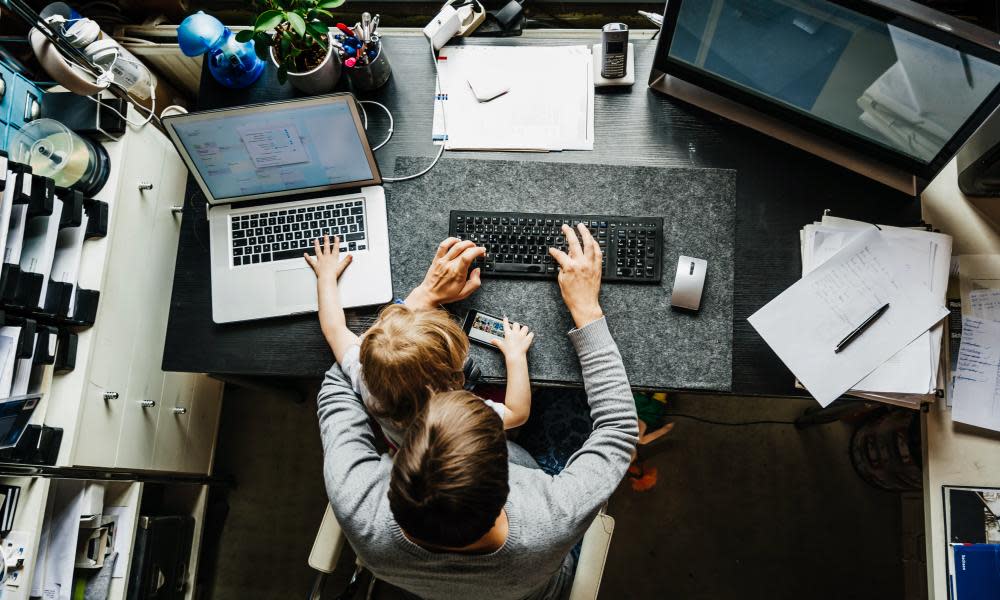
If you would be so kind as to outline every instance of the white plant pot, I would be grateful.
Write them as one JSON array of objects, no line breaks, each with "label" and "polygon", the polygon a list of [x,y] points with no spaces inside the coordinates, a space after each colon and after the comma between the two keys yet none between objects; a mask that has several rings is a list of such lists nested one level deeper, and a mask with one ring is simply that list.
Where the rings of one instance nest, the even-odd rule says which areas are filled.
[{"label": "white plant pot", "polygon": [[[341,64],[339,56],[333,52],[332,36],[328,35],[328,44],[327,55],[321,64],[309,71],[303,72],[289,72],[287,76],[288,82],[299,91],[312,95],[329,93],[337,86],[341,73]],[[273,64],[278,68],[279,64],[276,58],[273,45],[270,49],[270,56]]]}]

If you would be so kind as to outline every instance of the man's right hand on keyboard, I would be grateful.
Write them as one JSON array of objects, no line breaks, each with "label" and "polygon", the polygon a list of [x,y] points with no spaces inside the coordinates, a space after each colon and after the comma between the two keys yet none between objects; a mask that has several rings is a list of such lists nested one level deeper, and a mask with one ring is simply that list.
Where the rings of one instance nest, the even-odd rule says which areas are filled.
[{"label": "man's right hand on keyboard", "polygon": [[599,303],[599,296],[602,272],[602,251],[587,227],[582,224],[577,224],[577,231],[582,239],[582,245],[573,229],[564,224],[562,230],[568,242],[568,253],[555,248],[550,248],[549,252],[560,268],[558,280],[562,297],[574,320],[577,330],[603,317],[603,312]]}]

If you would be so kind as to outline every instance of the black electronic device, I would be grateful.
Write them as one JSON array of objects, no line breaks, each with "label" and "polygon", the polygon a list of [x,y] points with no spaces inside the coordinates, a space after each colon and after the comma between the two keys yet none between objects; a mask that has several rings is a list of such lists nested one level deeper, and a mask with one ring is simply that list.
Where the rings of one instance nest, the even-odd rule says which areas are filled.
[{"label": "black electronic device", "polygon": [[628,27],[625,23],[608,23],[602,29],[602,53],[601,76],[606,79],[618,79],[624,77],[627,71]]},{"label": "black electronic device", "polygon": [[49,93],[42,96],[40,116],[57,120],[76,133],[89,135],[100,141],[114,141],[126,132],[126,123],[122,115],[126,114],[128,101],[118,98],[101,98],[99,102],[92,98],[69,93]]},{"label": "black electronic device", "polygon": [[566,251],[567,244],[560,227],[566,223],[575,229],[578,223],[585,223],[603,252],[603,282],[659,283],[662,275],[663,217],[646,217],[467,211],[454,210],[450,214],[449,235],[484,246],[487,252],[486,258],[478,260],[475,266],[480,267],[484,277],[503,277],[545,279],[554,279],[558,274],[558,266],[547,250],[553,247]]},{"label": "black electronic device", "polygon": [[127,597],[131,599],[154,600],[180,600],[184,597],[193,531],[194,521],[190,516],[140,516],[136,532],[136,539],[128,585]]},{"label": "black electronic device", "polygon": [[710,4],[700,0],[671,0],[666,6],[649,81],[652,88],[782,140],[912,196],[920,194],[1000,104],[1000,35],[908,0],[826,0],[801,4],[770,0],[722,0]]},{"label": "black electronic device", "polygon": [[470,309],[467,314],[463,326],[464,331],[472,342],[495,349],[498,348],[492,344],[493,339],[503,340],[505,335],[504,328],[503,319],[474,309]]}]

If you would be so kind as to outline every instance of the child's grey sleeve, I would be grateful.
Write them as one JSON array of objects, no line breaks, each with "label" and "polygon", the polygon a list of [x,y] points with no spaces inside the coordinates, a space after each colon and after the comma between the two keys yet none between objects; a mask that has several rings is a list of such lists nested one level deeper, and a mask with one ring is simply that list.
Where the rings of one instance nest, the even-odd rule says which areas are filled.
[{"label": "child's grey sleeve", "polygon": [[347,349],[341,362],[340,366],[344,373],[350,380],[353,389],[357,394],[362,394],[362,369],[360,361],[360,344],[353,344]]}]

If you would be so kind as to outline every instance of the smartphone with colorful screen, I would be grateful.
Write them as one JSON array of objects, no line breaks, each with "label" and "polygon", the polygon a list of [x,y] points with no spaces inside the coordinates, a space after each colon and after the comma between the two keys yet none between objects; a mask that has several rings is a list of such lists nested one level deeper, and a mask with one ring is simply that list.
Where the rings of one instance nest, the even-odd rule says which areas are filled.
[{"label": "smartphone with colorful screen", "polygon": [[474,309],[468,312],[464,322],[463,329],[471,341],[486,346],[496,349],[492,344],[493,339],[504,339],[504,332],[503,319]]}]

